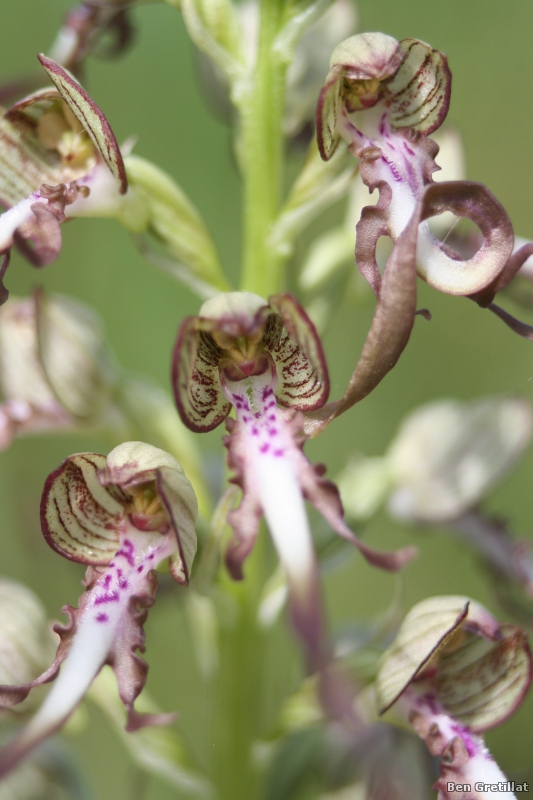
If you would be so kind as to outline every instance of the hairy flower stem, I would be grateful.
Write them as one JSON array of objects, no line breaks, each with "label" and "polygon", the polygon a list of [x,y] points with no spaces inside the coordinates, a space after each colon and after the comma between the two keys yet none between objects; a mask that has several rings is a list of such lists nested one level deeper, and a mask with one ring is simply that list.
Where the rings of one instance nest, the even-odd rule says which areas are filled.
[{"label": "hairy flower stem", "polygon": [[221,631],[220,646],[220,672],[216,689],[217,697],[214,718],[214,750],[212,776],[220,800],[250,800],[258,796],[258,770],[252,762],[251,747],[264,733],[261,727],[262,716],[261,711],[265,642],[265,634],[257,623],[257,609],[263,584],[267,573],[264,546],[265,537],[260,537],[254,552],[247,562],[246,577],[244,581],[228,583],[228,588],[235,602],[235,618]]},{"label": "hairy flower stem", "polygon": [[244,184],[244,251],[241,289],[266,296],[280,290],[282,260],[269,245],[269,236],[272,224],[278,213],[282,183],[283,149],[282,117],[284,108],[286,64],[284,59],[274,51],[273,42],[279,29],[283,6],[282,0],[261,0],[261,11],[259,41],[256,67],[251,88],[242,99],[241,165]]}]

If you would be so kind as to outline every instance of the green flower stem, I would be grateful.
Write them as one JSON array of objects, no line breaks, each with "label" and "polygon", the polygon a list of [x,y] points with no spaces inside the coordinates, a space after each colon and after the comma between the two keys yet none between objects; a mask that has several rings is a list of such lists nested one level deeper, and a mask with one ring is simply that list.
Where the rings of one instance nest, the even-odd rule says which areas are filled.
[{"label": "green flower stem", "polygon": [[286,60],[273,50],[273,43],[281,23],[283,8],[283,0],[261,0],[261,16],[257,62],[251,90],[242,97],[241,108],[241,123],[240,159],[244,185],[244,255],[241,289],[266,296],[273,292],[279,291],[282,277],[283,257],[268,245],[271,227],[279,212],[283,172],[283,139],[282,126],[285,92]]},{"label": "green flower stem", "polygon": [[265,575],[265,533],[263,532],[245,566],[246,576],[243,582],[230,582],[228,577],[226,587],[235,602],[235,613],[232,620],[222,627],[220,634],[220,670],[216,687],[216,704],[214,713],[213,762],[212,778],[221,800],[254,800],[258,797],[260,776],[252,757],[252,746],[266,733],[261,728],[261,715],[262,692],[264,685],[263,672],[265,661],[265,634],[257,622],[257,610]]}]

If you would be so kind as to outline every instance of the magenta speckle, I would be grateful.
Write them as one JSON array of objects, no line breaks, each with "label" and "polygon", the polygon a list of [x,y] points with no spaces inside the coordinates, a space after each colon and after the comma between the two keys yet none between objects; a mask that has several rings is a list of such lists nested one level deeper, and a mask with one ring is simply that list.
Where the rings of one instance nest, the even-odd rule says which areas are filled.
[{"label": "magenta speckle", "polygon": [[274,450],[274,456],[278,457],[282,457],[284,454],[284,450],[282,449],[278,449]]},{"label": "magenta speckle", "polygon": [[259,418],[261,417],[261,412],[256,412],[254,415],[254,417],[258,419]]},{"label": "magenta speckle", "polygon": [[269,451],[270,445],[267,443],[263,443],[265,444],[261,445],[260,450],[261,453],[265,453]]},{"label": "magenta speckle", "polygon": [[142,573],[142,572],[144,568],[142,565],[138,567],[137,570],[138,573]]},{"label": "magenta speckle", "polygon": [[250,420],[250,418],[246,416],[243,416],[243,421],[244,423],[248,423]]},{"label": "magenta speckle", "polygon": [[471,736],[469,729],[459,724],[455,724],[451,726],[454,733],[458,734],[463,741],[465,745],[469,757],[473,757],[479,753],[479,749],[476,745]]},{"label": "magenta speckle", "polygon": [[277,429],[273,428],[272,428],[268,430],[268,433],[270,437],[273,437],[277,435]]},{"label": "magenta speckle", "polygon": [[104,585],[103,583],[105,589],[108,589],[111,583],[112,577],[109,573],[105,577],[104,581]]},{"label": "magenta speckle", "polygon": [[383,159],[389,168],[393,177],[396,182],[401,182],[402,180],[400,173],[397,167],[394,162],[384,157]]},{"label": "magenta speckle", "polygon": [[276,420],[276,416],[273,414],[272,414],[268,416],[268,420],[270,421],[274,421]]},{"label": "magenta speckle", "polygon": [[118,591],[111,591],[113,592],[108,592],[104,595],[98,596],[95,600],[95,605],[99,605],[104,604],[110,602],[119,602],[119,595]]},{"label": "magenta speckle", "polygon": [[127,589],[129,586],[127,579],[122,576],[120,577],[119,578],[119,585],[120,589]]},{"label": "magenta speckle", "polygon": [[414,156],[415,154],[415,152],[408,146],[406,142],[404,142],[404,148],[409,155]]},{"label": "magenta speckle", "polygon": [[96,617],[96,621],[102,623],[108,621],[108,615],[102,612],[100,612]]},{"label": "magenta speckle", "polygon": [[252,429],[252,435],[257,436],[259,432],[257,428],[257,427],[254,426]]},{"label": "magenta speckle", "polygon": [[154,554],[152,554],[148,556],[149,561],[150,560],[153,560],[154,558]]}]

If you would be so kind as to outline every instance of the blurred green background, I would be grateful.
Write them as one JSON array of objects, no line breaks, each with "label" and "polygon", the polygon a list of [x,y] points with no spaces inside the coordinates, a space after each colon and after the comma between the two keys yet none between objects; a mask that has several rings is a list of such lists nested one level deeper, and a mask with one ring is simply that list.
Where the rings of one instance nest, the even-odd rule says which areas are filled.
[{"label": "blurred green background", "polygon": [[[448,120],[463,136],[469,179],[485,182],[507,209],[518,234],[533,239],[533,47],[533,4],[527,0],[446,0],[359,0],[360,31],[379,30],[399,38],[418,37],[447,54],[453,74],[452,102]],[[157,163],[177,180],[203,214],[230,276],[237,277],[240,251],[241,196],[228,127],[211,115],[200,93],[193,50],[178,12],[162,3],[134,9],[137,43],[124,57],[111,63],[91,57],[86,65],[85,86],[108,116],[119,141],[137,136],[136,153]],[[499,320],[466,300],[441,295],[421,284],[419,305],[431,308],[432,322],[418,318],[408,347],[397,367],[365,401],[333,425],[306,449],[311,461],[324,461],[333,477],[345,464],[349,453],[382,454],[404,414],[419,404],[440,397],[456,397],[473,402],[485,395],[533,395],[533,345],[510,333]],[[5,283],[14,295],[26,295],[35,285],[72,295],[97,308],[104,319],[113,348],[124,368],[151,375],[168,390],[170,356],[179,319],[198,310],[199,300],[141,259],[125,231],[112,221],[82,220],[63,226],[64,248],[58,261],[38,273],[15,255]],[[39,531],[39,499],[44,478],[70,453],[81,450],[105,451],[108,444],[88,435],[22,439],[0,457],[0,572],[27,583],[40,595],[51,617],[58,618],[62,603],[76,603],[84,568],[61,559],[47,547]],[[180,709],[180,727],[200,756],[208,750],[206,702],[177,590],[161,599],[150,613],[147,629],[148,689],[165,710]],[[391,548],[415,542],[421,555],[405,572],[405,608],[433,593],[469,594],[502,616],[492,601],[489,584],[472,555],[449,538],[423,529],[401,528],[381,513],[371,523],[366,537],[373,545]],[[70,744],[97,800],[164,800],[177,796],[161,782],[149,777],[141,795],[139,777],[121,744],[98,713],[91,711],[88,724],[70,735]],[[36,71],[35,54],[49,48],[69,0],[0,0],[1,80]],[[395,582],[354,556],[326,582],[329,614],[334,624],[370,617],[389,606]],[[372,319],[372,304],[358,311],[346,300],[341,303],[324,340],[332,377],[332,398],[340,396]],[[487,506],[508,518],[512,529],[523,537],[533,537],[533,452],[528,453],[511,477],[493,493]],[[520,776],[533,762],[533,695],[508,723],[487,738],[504,772]],[[280,698],[299,682],[302,666],[283,619],[273,635],[272,668],[265,700],[265,736],[275,720]],[[218,431],[203,438],[201,445],[217,458],[223,457]],[[343,217],[341,204],[313,226],[315,235]],[[303,237],[292,265],[293,275],[311,240]],[[302,157],[294,154],[294,172]]]}]

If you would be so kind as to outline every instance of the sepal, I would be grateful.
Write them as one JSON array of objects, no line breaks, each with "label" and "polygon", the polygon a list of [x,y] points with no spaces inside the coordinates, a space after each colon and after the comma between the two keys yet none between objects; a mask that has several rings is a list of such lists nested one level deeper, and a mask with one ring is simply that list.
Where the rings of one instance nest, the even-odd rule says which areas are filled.
[{"label": "sepal", "polygon": [[41,53],[38,58],[63,99],[89,136],[103,159],[111,171],[120,186],[120,193],[125,194],[128,187],[126,172],[118,144],[110,125],[102,111],[73,76],[50,58]]},{"label": "sepal", "polygon": [[[401,64],[403,55],[398,42],[391,37],[381,33],[365,33],[354,35],[337,46],[333,52],[330,61],[330,72],[319,97],[316,115],[316,124],[318,147],[323,160],[328,161],[337,149],[341,136],[338,130],[338,123],[342,108],[344,83],[353,81],[360,95],[368,94],[371,105],[377,100],[381,82],[393,75]],[[362,104],[358,107],[366,107]]]}]

